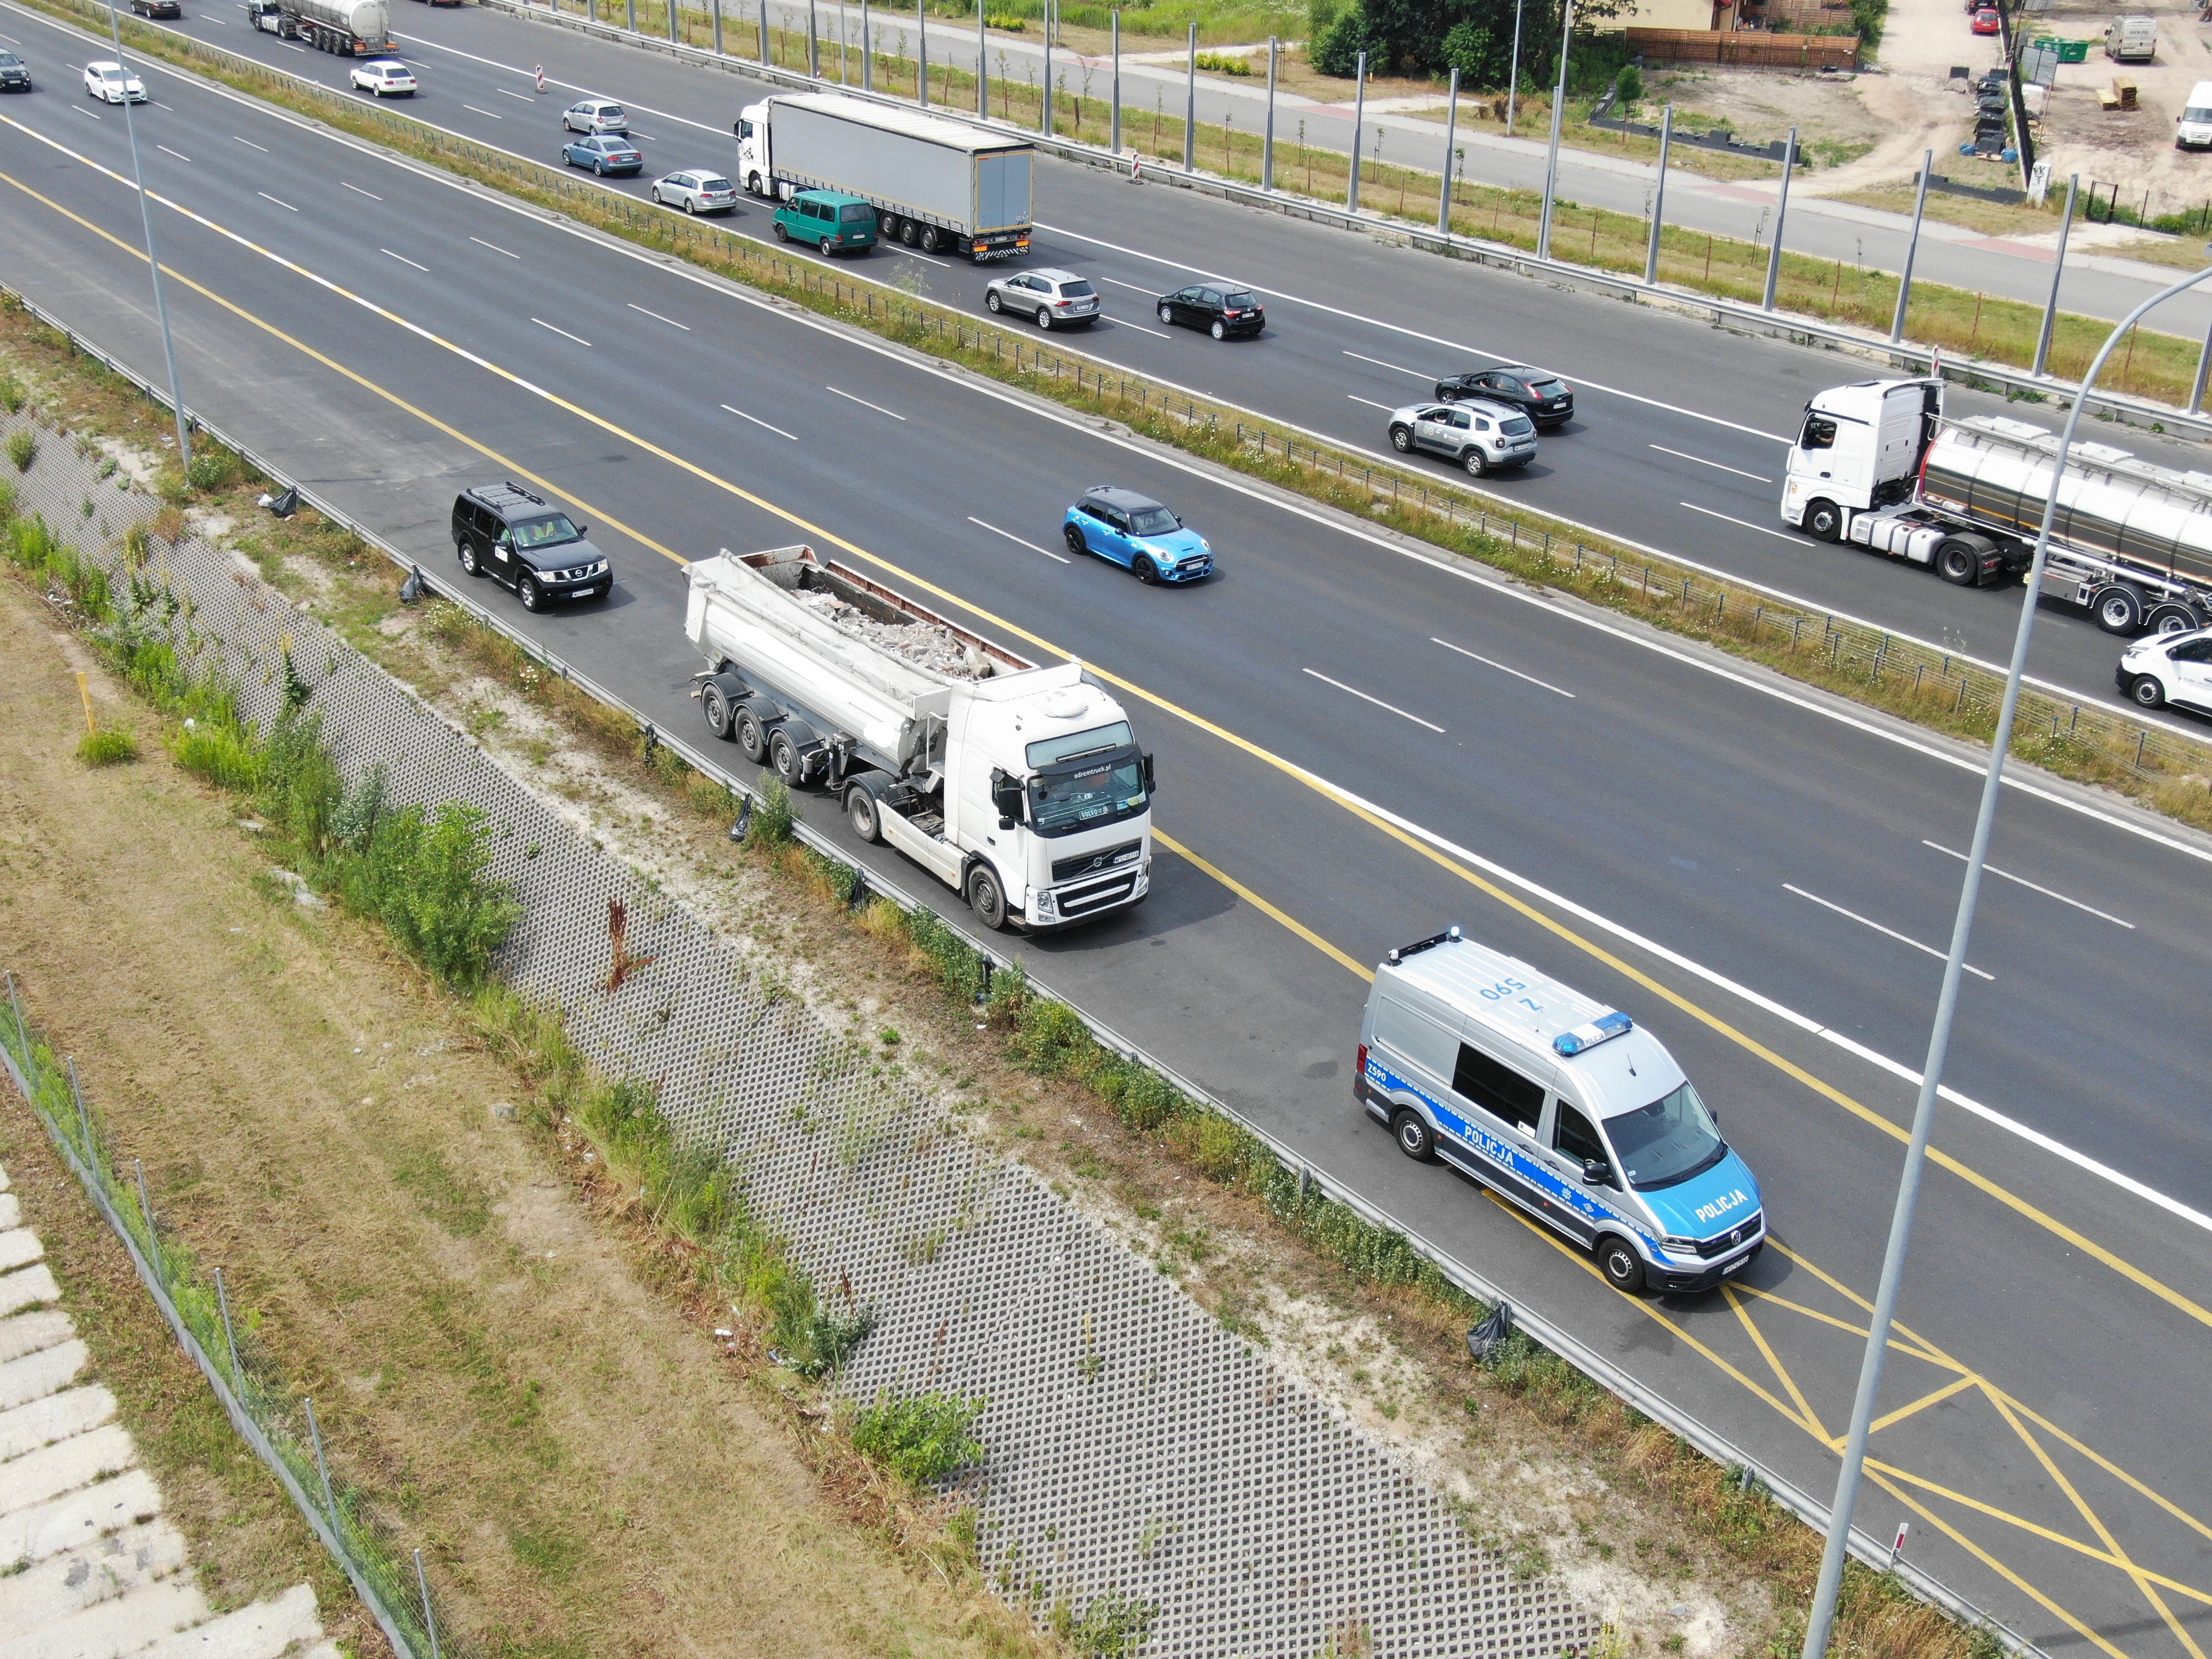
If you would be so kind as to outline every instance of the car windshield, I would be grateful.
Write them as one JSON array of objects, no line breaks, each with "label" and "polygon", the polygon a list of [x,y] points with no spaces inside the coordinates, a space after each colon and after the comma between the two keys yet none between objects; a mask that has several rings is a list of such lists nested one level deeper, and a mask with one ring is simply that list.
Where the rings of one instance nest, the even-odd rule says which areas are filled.
[{"label": "car windshield", "polygon": [[1257,307],[1256,296],[1247,291],[1239,291],[1227,295],[1224,301],[1224,307],[1233,309],[1243,309]]},{"label": "car windshield", "polygon": [[118,81],[124,78],[123,73],[118,68],[106,67],[100,71],[103,78],[112,81]]},{"label": "car windshield", "polygon": [[1139,535],[1166,535],[1181,527],[1174,514],[1164,507],[1155,506],[1134,509],[1130,515],[1132,532]]},{"label": "car windshield", "polygon": [[2212,124],[2212,106],[2190,106],[2184,111],[2183,119],[2191,124]]},{"label": "car windshield", "polygon": [[720,192],[731,192],[734,187],[728,179],[719,178],[709,178],[702,182],[698,187],[704,191]]},{"label": "car windshield", "polygon": [[1147,810],[1141,762],[1127,723],[1118,721],[1104,726],[1027,745],[1029,763],[1039,769],[1028,782],[1031,826],[1040,835],[1049,838],[1124,820]]},{"label": "car windshield", "polygon": [[566,514],[557,513],[549,517],[519,522],[511,526],[514,544],[520,548],[529,549],[552,545],[579,539],[580,532]]},{"label": "car windshield", "polygon": [[873,216],[873,209],[867,204],[858,203],[842,204],[837,216],[841,222],[851,223],[866,222]]},{"label": "car windshield", "polygon": [[1646,1107],[1605,1119],[1603,1126],[1626,1181],[1636,1190],[1651,1190],[1675,1184],[1717,1164],[1728,1150],[1714,1122],[1692,1085],[1686,1081]]},{"label": "car windshield", "polygon": [[14,54],[4,51],[0,51],[0,67],[15,67],[21,66],[21,60]]},{"label": "car windshield", "polygon": [[1095,294],[1096,290],[1087,281],[1079,279],[1061,283],[1060,291],[1065,295],[1074,297],[1088,296]]}]

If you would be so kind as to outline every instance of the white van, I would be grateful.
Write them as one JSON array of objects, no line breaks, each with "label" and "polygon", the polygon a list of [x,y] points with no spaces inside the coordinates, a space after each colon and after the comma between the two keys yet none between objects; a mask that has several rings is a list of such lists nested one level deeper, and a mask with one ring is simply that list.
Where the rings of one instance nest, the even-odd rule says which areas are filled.
[{"label": "white van", "polygon": [[2155,58],[2159,33],[2156,17],[2146,15],[2124,15],[2114,16],[2105,33],[2105,48],[2108,58],[2118,61],[2150,61]]},{"label": "white van", "polygon": [[2203,81],[2195,84],[2188,95],[2183,112],[2177,118],[2176,148],[2183,149],[2212,147],[2212,81]]},{"label": "white van", "polygon": [[1354,1091],[1371,1118],[1389,1127],[1401,1151],[1421,1163],[1441,1158],[1594,1252],[1607,1281],[1624,1293],[1704,1291],[1741,1273],[1762,1250],[1767,1228],[1759,1186],[1684,1073],[1659,1041],[1629,1018],[1501,953],[1468,940],[1456,928],[1391,951],[1376,973],[1360,1033]]}]

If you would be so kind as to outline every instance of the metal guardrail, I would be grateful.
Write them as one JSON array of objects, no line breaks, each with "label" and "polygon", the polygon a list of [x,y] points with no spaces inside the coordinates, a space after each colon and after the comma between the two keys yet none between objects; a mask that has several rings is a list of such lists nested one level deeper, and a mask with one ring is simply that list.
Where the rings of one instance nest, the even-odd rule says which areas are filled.
[{"label": "metal guardrail", "polygon": [[[1849,353],[1911,375],[1939,375],[1948,382],[2018,396],[2071,397],[2079,383],[1972,359],[1947,360],[1941,348],[1891,343],[1874,332],[1611,273],[1558,259],[1547,260],[1505,245],[1254,185],[1202,173],[1187,173],[1161,159],[1145,170],[1145,180],[1218,196],[1240,204],[1402,241],[1413,246],[1611,298],[1707,318],[1715,326]],[[643,34],[518,0],[474,0],[480,5],[807,91],[831,91],[908,108],[913,101],[736,56]],[[1130,172],[1130,160],[1099,147],[932,103],[929,112],[1000,136],[1018,137],[1063,158],[1122,174]],[[2212,416],[2100,389],[2090,393],[2084,413],[2145,427],[2155,423],[2212,441]]]},{"label": "metal guardrail", "polygon": [[[1133,1064],[1152,1071],[1200,1106],[1234,1124],[1290,1169],[1307,1176],[1321,1197],[1341,1204],[1366,1224],[1400,1237],[1460,1291],[1492,1304],[1509,1299],[1497,1285],[1263,1127],[1253,1121],[1033,975],[1030,981],[1039,993],[1072,1008],[1102,1046]],[[1748,1455],[1722,1434],[1645,1384],[1551,1319],[1516,1304],[1512,1311],[1520,1329],[1721,1466],[1742,1469],[1807,1525],[1824,1533],[1829,1523],[1830,1507]],[[469,612],[480,625],[507,638],[528,657],[637,724],[639,732],[749,804],[759,799],[753,786],[694,744],[659,731],[653,720],[480,605],[422,576],[437,597]],[[1961,1595],[1910,1561],[1892,1562],[1889,1545],[1854,1527],[1850,1540],[1851,1553],[1871,1568],[1893,1572],[1917,1595],[1967,1625],[1987,1629],[2019,1659],[2047,1659],[2043,1651]],[[299,490],[298,499],[386,556],[398,568],[421,578],[420,566],[366,525],[298,484],[256,452],[189,413],[185,418],[280,487]],[[797,840],[821,856],[857,869],[869,890],[909,912],[927,908],[973,949],[990,970],[1012,963],[942,911],[853,860],[844,850],[800,821],[792,826]],[[64,335],[74,349],[104,364],[167,410],[167,394],[127,365],[94,345],[26,297],[15,296],[29,313]]]}]

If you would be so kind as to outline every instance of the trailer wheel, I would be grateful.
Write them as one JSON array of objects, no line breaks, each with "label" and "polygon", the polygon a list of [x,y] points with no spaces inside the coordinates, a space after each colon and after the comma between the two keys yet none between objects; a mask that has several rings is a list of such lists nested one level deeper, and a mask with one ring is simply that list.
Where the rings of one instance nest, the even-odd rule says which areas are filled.
[{"label": "trailer wheel", "polygon": [[2098,625],[2106,632],[2119,635],[2131,635],[2140,631],[2143,622],[2142,596],[2137,589],[2127,583],[2114,582],[2103,586],[2092,596],[2091,607]]},{"label": "trailer wheel", "polygon": [[758,718],[751,709],[740,707],[736,713],[733,728],[734,741],[747,760],[756,764],[761,763],[767,756],[769,738]]},{"label": "trailer wheel", "polygon": [[1810,503],[1804,511],[1802,520],[1803,529],[1815,539],[1827,543],[1838,543],[1842,539],[1844,523],[1843,512],[1834,502],[1820,498]]},{"label": "trailer wheel", "polygon": [[965,896],[979,922],[989,931],[1004,930],[1007,919],[1007,903],[995,872],[987,864],[978,863],[968,878]]},{"label": "trailer wheel", "polygon": [[901,221],[901,240],[909,247],[918,246],[921,237],[921,228],[913,219],[908,218]]},{"label": "trailer wheel", "polygon": [[1937,574],[1947,582],[1954,585],[1972,586],[1979,585],[1981,571],[1981,549],[1967,538],[1954,537],[1944,539],[1936,550],[1934,563]]},{"label": "trailer wheel", "polygon": [[768,753],[769,763],[788,787],[795,788],[803,785],[806,767],[805,760],[787,732],[780,726],[768,738]]},{"label": "trailer wheel", "polygon": [[716,738],[727,740],[732,734],[733,713],[730,703],[721,688],[710,682],[702,686],[701,696],[702,714],[708,731]]},{"label": "trailer wheel", "polygon": [[2146,619],[2147,630],[2156,636],[2188,631],[2205,625],[2202,617],[2193,606],[2180,601],[2168,601],[2152,607]]},{"label": "trailer wheel", "polygon": [[938,227],[932,225],[924,225],[920,233],[920,248],[925,252],[933,254],[940,251],[945,238]]},{"label": "trailer wheel", "polygon": [[844,809],[854,832],[865,842],[876,845],[883,840],[878,804],[872,793],[864,784],[855,781],[847,785],[844,799]]},{"label": "trailer wheel", "polygon": [[2129,695],[2138,706],[2147,710],[2155,710],[2165,705],[2166,698],[2163,685],[2154,675],[2143,675],[2136,678],[2129,690]]}]

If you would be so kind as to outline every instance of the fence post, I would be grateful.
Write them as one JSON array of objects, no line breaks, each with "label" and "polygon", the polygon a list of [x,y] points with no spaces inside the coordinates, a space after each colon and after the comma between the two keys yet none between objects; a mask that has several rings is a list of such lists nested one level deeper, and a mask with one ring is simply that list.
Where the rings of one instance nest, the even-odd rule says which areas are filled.
[{"label": "fence post", "polygon": [[73,1055],[66,1062],[73,1096],[78,1114],[88,1164],[97,1163],[97,1155],[89,1126],[88,1116],[81,1091]]},{"label": "fence post", "polygon": [[311,1398],[303,1397],[302,1402],[307,1419],[319,1477],[325,1499],[326,1510],[334,1534],[337,1528],[338,1517],[318,1422]]},{"label": "fence post", "polygon": [[146,1230],[149,1255],[155,1249],[155,1223],[143,1173],[143,1160],[134,1158],[134,1168],[143,1218]]},{"label": "fence post", "polygon": [[426,1627],[430,1640],[432,1659],[440,1659],[439,1640],[434,1617],[422,1560],[422,1553],[418,1547],[413,1552]]},{"label": "fence post", "polygon": [[239,1392],[242,1403],[244,1393],[242,1376],[235,1343],[234,1332],[228,1304],[227,1290],[223,1269],[218,1266],[214,1270],[220,1315],[223,1327],[231,1367],[233,1388]]},{"label": "fence post", "polygon": [[1187,173],[1194,171],[1195,152],[1195,113],[1196,24],[1194,20],[1188,24],[1186,113],[1185,117],[1183,168]]}]

